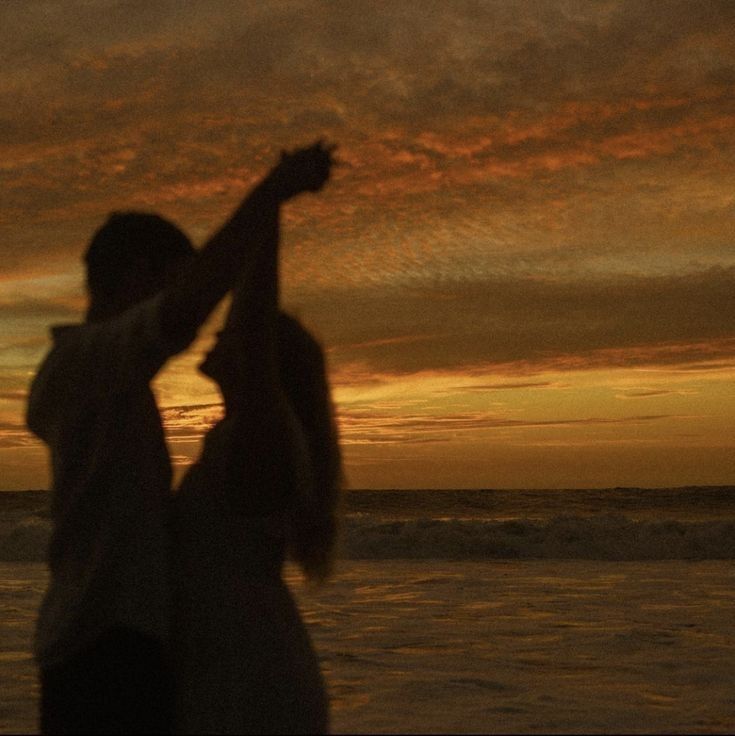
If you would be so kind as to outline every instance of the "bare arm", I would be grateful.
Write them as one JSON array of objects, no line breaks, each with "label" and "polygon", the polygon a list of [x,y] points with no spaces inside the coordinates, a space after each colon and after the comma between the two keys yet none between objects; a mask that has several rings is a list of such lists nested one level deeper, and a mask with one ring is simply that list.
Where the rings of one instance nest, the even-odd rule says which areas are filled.
[{"label": "bare arm", "polygon": [[318,191],[328,179],[332,163],[331,150],[320,142],[310,147],[298,150],[290,155],[284,154],[279,162],[250,193],[220,230],[210,239],[176,281],[163,295],[161,323],[164,333],[174,338],[193,334],[227,292],[239,282],[249,281],[263,250],[277,247],[277,232],[274,243],[273,234],[280,204],[305,191]]},{"label": "bare arm", "polygon": [[242,275],[234,287],[232,302],[220,337],[229,338],[230,334],[234,336],[233,341],[239,342],[248,353],[258,353],[261,359],[266,358],[270,361],[274,350],[275,324],[278,307],[278,270],[280,235],[279,212],[277,208],[263,228],[263,246],[254,258],[250,273]]}]

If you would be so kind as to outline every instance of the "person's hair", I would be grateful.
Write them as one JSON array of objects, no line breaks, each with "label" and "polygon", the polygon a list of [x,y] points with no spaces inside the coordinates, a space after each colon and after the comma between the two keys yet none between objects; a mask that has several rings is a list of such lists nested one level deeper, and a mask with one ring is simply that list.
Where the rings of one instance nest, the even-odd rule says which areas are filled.
[{"label": "person's hair", "polygon": [[278,322],[278,354],[282,387],[303,428],[312,463],[313,490],[306,502],[306,507],[298,505],[291,514],[289,554],[299,564],[308,580],[322,582],[331,575],[338,530],[337,515],[340,490],[343,484],[341,457],[336,426],[322,349],[313,337],[291,316],[281,313]]},{"label": "person's hair", "polygon": [[145,259],[151,275],[163,284],[167,268],[175,261],[192,256],[195,251],[189,238],[178,228],[170,222],[155,214],[136,212],[113,212],[94,235],[84,256],[87,272],[87,286],[92,300],[108,301],[118,298],[120,288],[125,288],[126,278],[120,278]]}]

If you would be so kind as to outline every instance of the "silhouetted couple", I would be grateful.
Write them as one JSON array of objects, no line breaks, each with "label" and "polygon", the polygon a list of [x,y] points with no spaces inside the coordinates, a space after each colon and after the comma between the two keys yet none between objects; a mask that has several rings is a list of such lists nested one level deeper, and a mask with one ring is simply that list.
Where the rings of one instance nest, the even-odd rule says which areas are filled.
[{"label": "silhouetted couple", "polygon": [[[35,653],[41,669],[41,726],[43,733],[316,733],[328,730],[328,704],[318,663],[297,610],[280,573],[288,553],[312,580],[324,580],[329,573],[335,534],[335,509],[340,479],[340,458],[321,348],[299,322],[278,310],[279,206],[302,191],[319,191],[331,175],[331,150],[320,143],[284,156],[199,252],[175,226],[154,215],[114,214],[95,235],[85,256],[90,304],[84,324],[53,328],[53,345],[34,379],[28,406],[28,427],[49,445],[53,474],[52,514],[54,526],[49,552],[50,582],[39,613]],[[228,291],[233,297],[226,324],[200,370],[220,384],[227,415],[207,434],[201,456],[171,500],[171,466],[150,382],[167,360],[189,346],[203,322]]]}]

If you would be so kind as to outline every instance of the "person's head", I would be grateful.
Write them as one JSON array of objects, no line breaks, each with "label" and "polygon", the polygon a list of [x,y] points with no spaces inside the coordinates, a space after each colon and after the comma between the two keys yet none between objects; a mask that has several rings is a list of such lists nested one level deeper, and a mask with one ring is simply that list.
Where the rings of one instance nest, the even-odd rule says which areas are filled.
[{"label": "person's head", "polygon": [[[337,516],[339,496],[343,481],[340,449],[322,347],[298,320],[280,311],[276,327],[276,350],[280,383],[284,393],[303,429],[312,464],[313,491],[303,505],[296,506],[291,515],[289,549],[291,557],[300,565],[308,579],[319,582],[330,576],[337,534]],[[264,359],[261,330],[257,326],[250,335],[227,329],[220,333],[216,343],[200,366],[200,371],[218,383],[227,403],[235,404],[237,395],[243,392],[242,381],[252,381],[251,371],[259,372],[257,362]]]},{"label": "person's head", "polygon": [[157,215],[137,212],[116,212],[111,214],[92,239],[84,257],[87,273],[87,285],[90,297],[89,318],[99,318],[111,316],[153,295],[166,286],[179,271],[194,256],[195,251],[189,238],[173,224]]}]

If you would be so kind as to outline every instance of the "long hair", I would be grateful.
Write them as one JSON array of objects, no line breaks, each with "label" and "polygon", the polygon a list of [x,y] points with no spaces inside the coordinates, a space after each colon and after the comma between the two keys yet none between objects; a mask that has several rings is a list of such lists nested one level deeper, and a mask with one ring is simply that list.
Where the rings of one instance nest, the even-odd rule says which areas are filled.
[{"label": "long hair", "polygon": [[304,500],[296,504],[290,516],[290,556],[300,565],[307,579],[316,582],[324,582],[332,571],[338,529],[337,516],[340,492],[343,482],[341,455],[323,352],[319,344],[295,318],[280,312],[277,326],[277,339],[280,379],[285,394],[303,428],[312,465],[312,493]]}]

